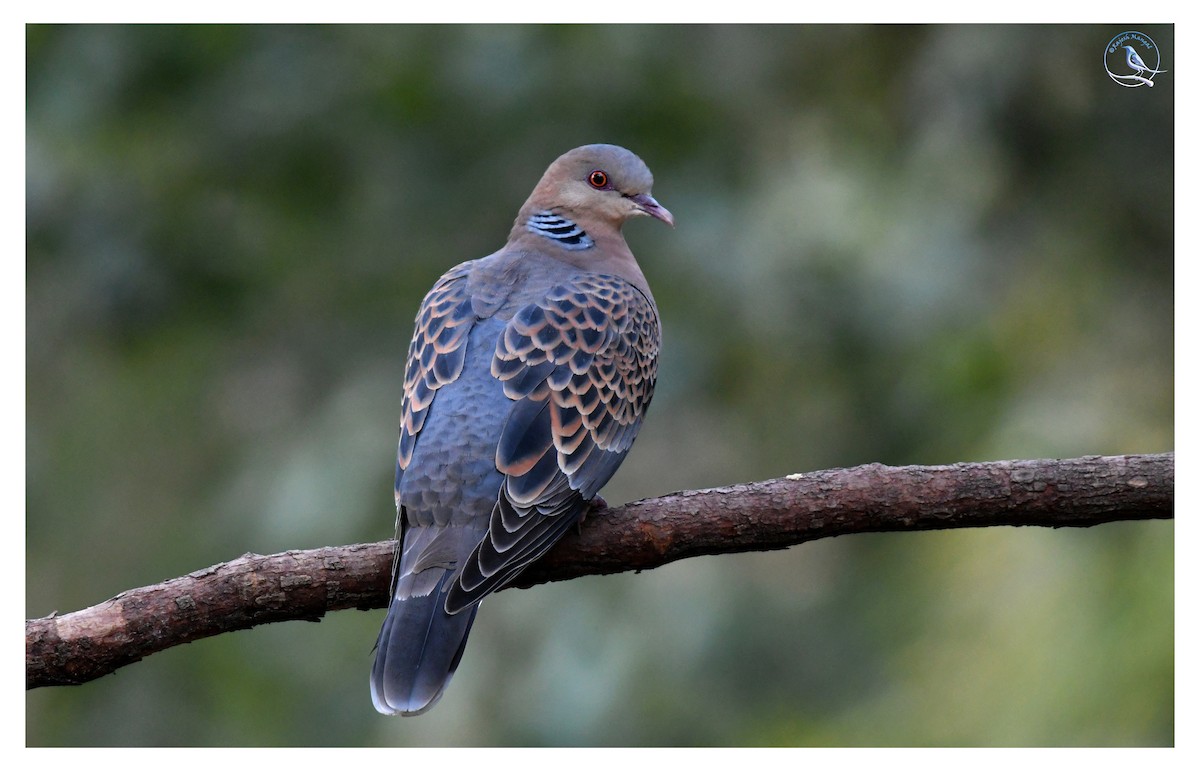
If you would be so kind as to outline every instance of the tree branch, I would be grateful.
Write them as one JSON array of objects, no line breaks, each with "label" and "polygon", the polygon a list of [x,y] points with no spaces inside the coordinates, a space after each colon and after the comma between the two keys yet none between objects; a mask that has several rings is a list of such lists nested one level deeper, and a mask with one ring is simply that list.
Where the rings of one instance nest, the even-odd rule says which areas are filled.
[{"label": "tree branch", "polygon": [[[514,586],[521,587],[584,576],[654,568],[676,560],[700,555],[778,549],[821,538],[855,533],[1017,525],[1085,527],[1117,520],[1163,519],[1173,517],[1174,453],[1148,455],[895,467],[878,464],[792,475],[781,479],[707,490],[681,492],[595,512],[579,533],[571,533],[544,558],[521,574]],[[27,688],[84,683],[166,648],[216,634],[284,620],[318,621],[329,610],[382,608],[387,602],[392,541],[262,555],[251,554],[155,585],[130,590],[88,609],[26,621]]]}]

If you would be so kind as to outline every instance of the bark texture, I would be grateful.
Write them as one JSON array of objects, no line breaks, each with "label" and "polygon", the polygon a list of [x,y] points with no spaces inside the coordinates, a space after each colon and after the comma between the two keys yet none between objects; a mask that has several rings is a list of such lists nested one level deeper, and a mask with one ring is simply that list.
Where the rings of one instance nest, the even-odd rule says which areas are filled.
[{"label": "bark texture", "polygon": [[[1119,520],[1162,519],[1173,517],[1174,454],[1166,454],[896,467],[877,464],[792,475],[779,479],[715,489],[682,492],[596,511],[583,526],[522,574],[512,586],[521,587],[582,576],[651,569],[676,560],[700,555],[778,549],[821,538],[855,533],[1017,525],[1084,527]],[[85,683],[165,648],[218,634],[281,620],[319,620],[326,612],[350,608],[371,609],[386,605],[393,543],[386,541],[267,555],[250,554],[154,585],[131,590],[88,609],[26,621],[27,688]]]}]

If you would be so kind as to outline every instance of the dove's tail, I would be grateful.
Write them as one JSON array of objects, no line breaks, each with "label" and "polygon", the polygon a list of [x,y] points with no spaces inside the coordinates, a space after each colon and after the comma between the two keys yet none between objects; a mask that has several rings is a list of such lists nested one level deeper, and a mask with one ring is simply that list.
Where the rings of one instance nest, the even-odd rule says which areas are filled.
[{"label": "dove's tail", "polygon": [[452,615],[445,613],[445,601],[453,571],[443,569],[434,589],[421,596],[411,596],[398,586],[390,605],[377,642],[370,683],[372,699],[376,710],[384,714],[418,715],[430,709],[439,699],[459,664],[479,604]]}]

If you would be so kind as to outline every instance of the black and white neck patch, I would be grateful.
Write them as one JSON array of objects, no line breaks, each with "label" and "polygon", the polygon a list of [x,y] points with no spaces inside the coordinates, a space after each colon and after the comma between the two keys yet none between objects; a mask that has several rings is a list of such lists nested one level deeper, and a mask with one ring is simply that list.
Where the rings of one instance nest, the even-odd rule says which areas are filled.
[{"label": "black and white neck patch", "polygon": [[594,245],[594,241],[574,222],[550,211],[544,211],[531,215],[525,227],[532,232],[550,239],[569,250],[582,250],[590,248]]}]

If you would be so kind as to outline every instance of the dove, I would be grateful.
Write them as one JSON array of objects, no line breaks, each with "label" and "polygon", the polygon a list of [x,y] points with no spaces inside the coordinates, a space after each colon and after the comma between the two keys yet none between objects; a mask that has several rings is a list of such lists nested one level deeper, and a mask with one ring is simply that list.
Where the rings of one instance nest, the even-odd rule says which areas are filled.
[{"label": "dove", "polygon": [[550,165],[518,213],[505,245],[493,254],[452,267],[435,284],[421,303],[406,361],[395,477],[396,542],[389,607],[376,644],[370,680],[373,705],[382,714],[419,715],[439,701],[457,668],[482,599],[509,583],[581,521],[630,450],[654,393],[662,328],[651,290],[621,231],[624,221],[645,215],[674,226],[674,216],[651,195],[653,176],[641,158],[619,146],[594,143],[568,151]]}]

